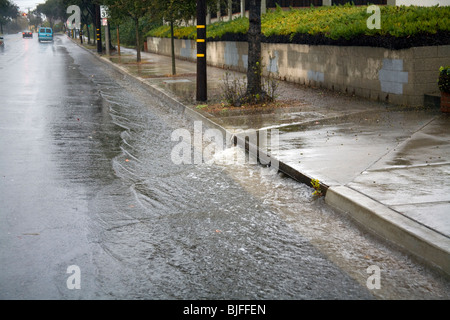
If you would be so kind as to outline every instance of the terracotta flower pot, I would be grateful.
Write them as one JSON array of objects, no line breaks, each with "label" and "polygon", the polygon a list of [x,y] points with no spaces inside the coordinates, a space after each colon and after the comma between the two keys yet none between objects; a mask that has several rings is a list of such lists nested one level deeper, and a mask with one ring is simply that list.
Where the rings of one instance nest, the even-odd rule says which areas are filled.
[{"label": "terracotta flower pot", "polygon": [[450,93],[442,92],[441,93],[441,99],[440,106],[440,110],[445,113],[450,113]]}]

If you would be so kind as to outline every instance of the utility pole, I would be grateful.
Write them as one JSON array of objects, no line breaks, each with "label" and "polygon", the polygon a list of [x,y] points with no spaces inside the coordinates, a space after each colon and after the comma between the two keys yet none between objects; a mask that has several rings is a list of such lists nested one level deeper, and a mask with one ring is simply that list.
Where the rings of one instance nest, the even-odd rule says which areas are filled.
[{"label": "utility pole", "polygon": [[95,18],[96,24],[95,22],[96,30],[97,47],[97,51],[100,55],[102,53],[102,49],[101,32],[101,26],[100,9],[100,5],[96,4],[95,5]]},{"label": "utility pole", "polygon": [[196,100],[205,102],[207,99],[207,89],[206,56],[206,0],[197,0],[197,67]]}]

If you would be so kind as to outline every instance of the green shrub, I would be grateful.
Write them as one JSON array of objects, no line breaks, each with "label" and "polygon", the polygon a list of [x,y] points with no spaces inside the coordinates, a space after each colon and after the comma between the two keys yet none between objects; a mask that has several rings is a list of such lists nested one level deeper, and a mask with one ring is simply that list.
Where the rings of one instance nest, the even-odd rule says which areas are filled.
[{"label": "green shrub", "polygon": [[441,92],[450,93],[450,66],[441,66],[439,70],[438,86]]},{"label": "green shrub", "polygon": [[[207,38],[212,39],[220,39],[223,35],[228,34],[236,34],[240,33],[244,34],[248,31],[249,23],[247,18],[239,18],[229,22],[218,22],[207,26]],[[182,26],[174,26],[174,37],[178,39],[190,39],[195,40],[197,35],[196,26],[190,26],[186,27]],[[170,25],[164,25],[149,31],[146,36],[153,37],[170,38]]]},{"label": "green shrub", "polygon": [[[303,35],[322,36],[333,40],[342,39],[348,40],[362,36],[380,36],[409,37],[424,34],[432,35],[441,31],[450,32],[450,6],[442,7],[436,6],[432,7],[402,6],[380,6],[381,12],[381,29],[367,29],[367,20],[371,14],[367,13],[367,6],[347,5],[293,9],[285,11],[278,8],[263,15],[261,23],[262,33],[265,37],[276,36],[288,36],[291,40],[297,35]],[[226,34],[247,34],[249,23],[247,18],[240,18],[232,21],[214,23],[207,26],[207,38],[218,40]],[[175,38],[196,39],[196,26],[189,27],[175,27]],[[160,37],[170,37],[170,26],[162,26],[148,31],[147,36]]]},{"label": "green shrub", "polygon": [[450,31],[450,7],[419,7],[411,6],[409,7],[381,6],[381,29],[368,29],[366,24],[367,20],[370,16],[367,12],[367,6],[339,6],[312,8],[283,11],[277,10],[266,15],[262,20],[262,31],[265,36],[276,35],[288,35],[292,37],[296,34],[322,35],[335,40],[340,38],[349,39],[363,35],[389,35],[397,37],[403,37],[415,35],[421,33],[427,33],[434,34],[438,31]]}]

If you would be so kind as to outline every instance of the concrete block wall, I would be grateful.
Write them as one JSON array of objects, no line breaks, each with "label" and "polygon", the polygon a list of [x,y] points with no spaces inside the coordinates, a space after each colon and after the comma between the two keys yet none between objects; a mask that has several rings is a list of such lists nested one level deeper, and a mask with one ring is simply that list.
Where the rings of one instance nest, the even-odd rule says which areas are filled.
[{"label": "concrete block wall", "polygon": [[[315,46],[292,44],[274,44],[262,43],[262,56],[265,74],[271,73],[279,79],[296,83],[322,87],[337,91],[351,93],[365,98],[397,104],[412,106],[422,106],[424,102],[424,94],[438,92],[437,81],[439,66],[450,64],[450,46],[438,46],[418,47],[402,50],[390,50],[382,48],[364,47]],[[238,71],[246,72],[248,59],[248,47],[246,42],[208,42],[207,47],[207,61],[209,65]],[[175,54],[179,58],[196,61],[196,42],[189,40],[175,40]],[[170,55],[170,39],[148,38],[147,45],[149,52],[166,55]]]}]

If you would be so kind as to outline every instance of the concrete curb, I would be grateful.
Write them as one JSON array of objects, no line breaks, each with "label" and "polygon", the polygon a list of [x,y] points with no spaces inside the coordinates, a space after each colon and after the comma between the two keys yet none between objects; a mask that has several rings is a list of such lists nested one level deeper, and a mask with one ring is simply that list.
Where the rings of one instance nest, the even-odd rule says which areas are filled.
[{"label": "concrete curb", "polygon": [[[325,202],[332,207],[342,211],[363,227],[372,233],[400,247],[431,267],[443,273],[448,277],[450,276],[450,239],[412,220],[359,192],[344,186],[335,186],[331,187],[321,182],[321,189],[325,197]],[[172,108],[179,111],[191,121],[202,121],[207,127],[219,130],[226,136],[234,138],[234,144],[242,147],[248,152],[254,153],[258,160],[263,157],[267,159],[271,157],[257,146],[251,145],[241,136],[231,133],[223,127],[183,104],[156,87],[149,84],[144,80],[129,73],[126,69],[72,41],[103,62],[111,66],[120,72],[148,88],[158,98]],[[272,157],[277,163],[278,169],[295,180],[310,186],[311,177]]]},{"label": "concrete curb", "polygon": [[327,204],[342,211],[347,214],[359,224],[373,233],[399,246],[432,267],[444,272],[447,276],[450,275],[450,239],[412,220],[380,203],[357,191],[345,186],[335,186],[329,188],[325,200]]}]

